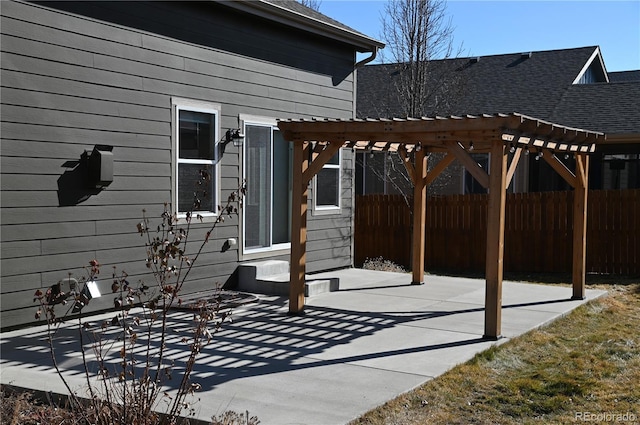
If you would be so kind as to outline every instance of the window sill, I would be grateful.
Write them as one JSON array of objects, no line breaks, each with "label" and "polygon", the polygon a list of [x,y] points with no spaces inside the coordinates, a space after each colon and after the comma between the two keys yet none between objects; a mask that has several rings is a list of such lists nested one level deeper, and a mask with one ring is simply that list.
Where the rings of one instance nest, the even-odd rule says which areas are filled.
[{"label": "window sill", "polygon": [[291,250],[289,246],[285,248],[275,249],[267,249],[260,251],[247,252],[243,252],[240,256],[239,261],[247,261],[261,259],[276,257],[285,255],[290,256]]},{"label": "window sill", "polygon": [[[205,224],[209,224],[213,223],[218,219],[219,215],[212,213],[204,213],[192,212],[191,224],[197,224],[201,223]],[[186,224],[187,222],[186,218],[186,214],[182,213],[177,215],[177,224]],[[201,218],[198,217],[198,214],[200,214]]]},{"label": "window sill", "polygon": [[314,208],[312,211],[312,215],[315,216],[335,215],[339,215],[342,213],[342,209],[339,207],[329,207],[325,208]]}]

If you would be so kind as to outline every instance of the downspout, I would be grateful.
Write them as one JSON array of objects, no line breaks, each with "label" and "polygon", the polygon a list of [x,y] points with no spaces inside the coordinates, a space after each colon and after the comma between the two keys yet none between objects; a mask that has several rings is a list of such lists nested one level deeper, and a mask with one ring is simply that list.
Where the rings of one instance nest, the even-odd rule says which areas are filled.
[{"label": "downspout", "polygon": [[[354,210],[352,210],[351,219],[351,230],[352,228],[350,245],[351,267],[355,267],[355,239],[354,235],[355,221],[355,215]],[[377,57],[378,47],[374,46],[370,56],[358,62],[354,66],[354,70],[365,65],[373,60]],[[355,184],[351,184],[351,196],[353,201],[352,205],[355,210],[356,189]],[[356,153],[354,148],[352,159],[352,169],[355,170],[357,166],[356,159]],[[354,106],[353,117],[356,117],[355,105],[356,93],[355,87],[358,87],[354,80],[354,89],[353,93],[354,99]],[[355,178],[355,172],[354,174],[354,180]]]},{"label": "downspout", "polygon": [[378,50],[379,48],[376,46],[372,46],[372,50],[370,56],[354,64],[354,79],[353,102],[353,118],[357,117],[356,116],[356,112],[357,84],[357,74],[355,71],[359,68],[376,59]]}]

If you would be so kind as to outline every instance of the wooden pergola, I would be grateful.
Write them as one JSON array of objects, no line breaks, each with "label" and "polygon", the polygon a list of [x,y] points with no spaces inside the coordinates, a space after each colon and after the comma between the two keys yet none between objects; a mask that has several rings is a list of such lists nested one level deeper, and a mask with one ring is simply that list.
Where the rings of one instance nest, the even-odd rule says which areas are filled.
[{"label": "wooden pergola", "polygon": [[[427,186],[457,158],[479,183],[489,191],[485,279],[486,283],[484,337],[495,340],[501,336],[501,322],[505,209],[506,192],[521,157],[526,151],[540,156],[574,188],[573,259],[572,282],[574,299],[585,299],[586,224],[589,154],[594,152],[596,143],[604,140],[605,136],[601,133],[566,127],[516,113],[508,114],[455,116],[427,118],[346,120],[332,119],[305,119],[280,121],[278,125],[285,139],[294,143],[292,210],[291,268],[289,310],[290,315],[303,313],[306,260],[307,199],[309,182],[342,147],[372,151],[398,151],[414,184],[413,229],[412,284],[424,284],[426,202]],[[470,153],[489,153],[489,170],[484,169],[471,157]],[[427,162],[429,152],[445,153],[444,157],[429,170]],[[575,169],[571,170],[558,158],[557,154],[575,156]]]}]

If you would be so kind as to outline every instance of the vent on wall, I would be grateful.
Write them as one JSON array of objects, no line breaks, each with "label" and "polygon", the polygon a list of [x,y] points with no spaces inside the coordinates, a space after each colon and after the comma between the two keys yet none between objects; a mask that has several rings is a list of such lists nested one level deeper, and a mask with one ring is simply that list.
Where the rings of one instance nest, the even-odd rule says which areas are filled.
[{"label": "vent on wall", "polygon": [[87,174],[88,187],[93,188],[102,189],[110,185],[113,181],[113,146],[103,145],[95,145],[92,151],[86,150],[82,156],[82,157],[86,164],[88,175]]}]

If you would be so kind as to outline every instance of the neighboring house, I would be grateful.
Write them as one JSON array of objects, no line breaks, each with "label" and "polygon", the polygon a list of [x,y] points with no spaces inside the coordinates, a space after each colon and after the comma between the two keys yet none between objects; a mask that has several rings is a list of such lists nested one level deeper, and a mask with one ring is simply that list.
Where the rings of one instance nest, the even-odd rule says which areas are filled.
[{"label": "neighboring house", "polygon": [[[599,47],[578,48],[431,61],[429,65],[434,76],[432,95],[426,102],[429,116],[508,113],[515,112],[567,126],[607,133],[607,144],[597,147],[597,153],[591,163],[591,188],[639,188],[640,181],[640,71],[607,73]],[[387,118],[403,116],[395,85],[398,73],[402,72],[399,64],[367,65],[358,71],[357,117]],[[532,154],[519,169],[509,190],[514,192],[561,190],[568,188],[563,179],[544,161],[537,161]],[[389,183],[388,170],[392,160],[367,154],[358,154],[356,173],[356,193],[394,192],[394,185]],[[448,174],[437,179],[430,188],[430,194],[452,194],[484,191],[459,164]],[[478,163],[488,167],[486,155],[477,155]]]},{"label": "neighboring house", "polygon": [[573,127],[582,128],[592,128],[607,135],[606,142],[598,146],[590,164],[591,189],[617,189],[640,188],[640,71],[634,72],[609,73],[610,83],[581,84],[568,87],[550,118],[554,122],[563,122]]},{"label": "neighboring house", "polygon": [[[191,203],[197,170],[207,168],[213,177],[201,213],[205,224],[192,224],[191,237],[198,245],[217,214],[217,206],[246,179],[248,191],[239,215],[218,227],[190,275],[187,293],[213,288],[216,283],[233,284],[239,263],[260,259],[290,259],[290,148],[276,127],[276,119],[314,117],[349,119],[355,115],[356,53],[373,57],[382,44],[293,1],[258,0],[250,1],[164,2],[53,2],[2,1],[2,86],[1,275],[2,329],[34,322],[33,291],[47,288],[71,274],[78,277],[92,258],[102,263],[102,279],[98,282],[101,293],[111,294],[111,265],[128,272],[130,282],[146,277],[144,240],[135,232],[144,210],[155,226],[167,201],[175,214],[183,218]],[[307,257],[307,271],[311,272],[352,265],[352,151],[345,149],[321,171],[311,189]],[[102,174],[90,181],[85,169],[85,150],[91,153],[90,161],[100,160]],[[92,300],[90,311],[113,307],[112,295]],[[237,129],[244,137],[240,146],[230,142]]]}]

